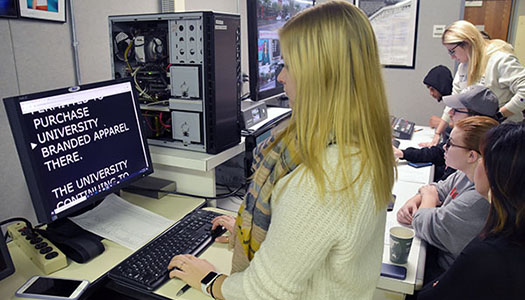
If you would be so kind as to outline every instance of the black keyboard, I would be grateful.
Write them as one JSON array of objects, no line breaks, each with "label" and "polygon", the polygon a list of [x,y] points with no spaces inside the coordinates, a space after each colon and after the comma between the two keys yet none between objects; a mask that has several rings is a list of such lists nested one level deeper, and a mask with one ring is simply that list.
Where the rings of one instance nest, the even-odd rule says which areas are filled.
[{"label": "black keyboard", "polygon": [[[151,291],[156,289],[169,279],[168,269],[168,265],[172,257],[181,254],[189,254],[198,255],[214,242],[214,237],[211,236],[211,220],[221,214],[215,212],[204,210],[196,210],[186,216],[133,254],[108,272],[108,276],[117,282],[136,289]],[[215,232],[215,236],[225,232],[225,229],[220,232]]]},{"label": "black keyboard", "polygon": [[415,123],[404,119],[391,116],[390,118],[393,131],[393,135],[395,138],[404,139],[411,139],[414,130],[415,124]]}]

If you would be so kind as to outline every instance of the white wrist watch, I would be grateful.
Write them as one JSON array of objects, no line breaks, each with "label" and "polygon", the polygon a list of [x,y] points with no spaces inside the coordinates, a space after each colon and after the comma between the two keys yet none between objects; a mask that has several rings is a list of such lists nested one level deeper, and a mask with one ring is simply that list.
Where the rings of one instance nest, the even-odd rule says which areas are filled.
[{"label": "white wrist watch", "polygon": [[210,287],[215,280],[222,274],[211,271],[201,280],[201,288],[202,292],[208,296],[211,296],[209,292],[208,291],[208,287]]}]

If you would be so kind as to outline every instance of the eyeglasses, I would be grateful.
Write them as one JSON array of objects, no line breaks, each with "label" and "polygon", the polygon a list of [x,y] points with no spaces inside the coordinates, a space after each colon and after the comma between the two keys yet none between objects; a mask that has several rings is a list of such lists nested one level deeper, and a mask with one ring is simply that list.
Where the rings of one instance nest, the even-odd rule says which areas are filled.
[{"label": "eyeglasses", "polygon": [[475,150],[471,149],[467,147],[458,145],[451,142],[451,139],[448,139],[446,143],[444,148],[445,148],[446,152],[447,151],[451,148],[450,147],[454,146],[455,147],[464,149],[468,150],[472,150],[478,152]]},{"label": "eyeglasses", "polygon": [[454,50],[459,46],[463,44],[461,41],[460,43],[456,44],[452,49],[448,49],[448,53],[451,57],[452,56],[455,54],[456,51]]},{"label": "eyeglasses", "polygon": [[454,114],[458,113],[469,114],[468,110],[467,112],[458,110],[459,109],[453,108],[452,109],[452,110]]}]

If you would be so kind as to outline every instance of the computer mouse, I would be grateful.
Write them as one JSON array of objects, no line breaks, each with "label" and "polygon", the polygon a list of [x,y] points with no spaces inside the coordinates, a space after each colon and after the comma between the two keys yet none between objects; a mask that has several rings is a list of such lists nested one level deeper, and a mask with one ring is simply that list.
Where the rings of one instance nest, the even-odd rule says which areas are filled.
[{"label": "computer mouse", "polygon": [[222,226],[218,226],[214,229],[210,230],[210,234],[212,238],[213,239],[214,239],[220,236],[226,232],[226,228],[225,228]]}]

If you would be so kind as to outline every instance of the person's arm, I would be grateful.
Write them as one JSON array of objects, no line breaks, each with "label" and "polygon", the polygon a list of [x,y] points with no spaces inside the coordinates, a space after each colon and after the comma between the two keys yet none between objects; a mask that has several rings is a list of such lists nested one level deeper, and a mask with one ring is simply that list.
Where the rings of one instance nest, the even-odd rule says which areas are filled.
[{"label": "person's arm", "polygon": [[[316,190],[316,186],[312,179],[300,186],[289,182],[281,193],[273,192],[272,197],[279,195],[279,199],[273,199],[271,223],[264,241],[247,268],[243,271],[228,276],[224,275],[219,276],[211,286],[214,297],[218,299],[294,299],[305,290],[309,279],[325,260],[336,239],[341,236],[342,224],[348,216],[341,213],[341,206],[324,206]],[[215,267],[205,260],[189,255],[180,255],[173,258],[169,265],[170,269],[177,267],[182,270],[173,269],[170,273],[170,277],[176,277],[183,280],[194,288],[200,290],[200,282],[210,271],[214,271]],[[301,177],[300,173],[296,175],[297,179]],[[358,225],[367,227],[367,223]],[[368,214],[373,215],[373,208]],[[364,233],[363,240],[368,239]],[[362,220],[368,220],[365,216]]]},{"label": "person's arm", "polygon": [[441,120],[441,118],[437,116],[433,115],[429,120],[429,126],[432,128],[436,128],[439,124]]},{"label": "person's arm", "polygon": [[514,113],[509,110],[504,106],[499,109],[499,113],[500,111],[504,117],[508,117],[514,115]]},{"label": "person's arm", "polygon": [[401,150],[393,146],[392,146],[393,148],[394,156],[397,158],[403,159],[404,154],[403,151],[404,150]]},{"label": "person's arm", "polygon": [[512,115],[521,113],[525,108],[525,67],[521,65],[517,58],[513,55],[505,55],[498,63],[497,71],[499,74],[498,83],[502,86],[508,88],[514,95],[504,106],[500,108],[500,111],[506,118]]},{"label": "person's arm", "polygon": [[[271,223],[264,242],[256,253],[250,264],[244,271],[232,274],[220,285],[221,293],[227,299],[290,299],[297,298],[306,288],[313,273],[320,269],[321,264],[326,261],[328,255],[336,240],[341,234],[342,220],[336,212],[336,208],[329,208],[319,200],[319,195],[305,183],[301,186],[294,186],[292,180],[281,193],[272,193],[279,194],[279,199],[274,199],[272,203],[278,203],[276,207],[272,209],[272,216]],[[312,180],[304,180],[315,186]]]},{"label": "person's arm", "polygon": [[419,193],[414,196],[405,202],[405,204],[398,210],[397,215],[397,219],[399,223],[410,225],[412,223],[413,217],[418,208],[421,203],[422,198],[420,194]]},{"label": "person's arm", "polygon": [[[326,259],[336,239],[341,236],[342,225],[348,216],[342,214],[339,206],[326,206],[321,202],[313,180],[306,180],[303,185],[297,186],[289,182],[281,193],[273,192],[272,197],[279,193],[279,199],[273,199],[271,223],[264,241],[247,268],[243,271],[228,276],[224,275],[218,277],[211,287],[215,298],[232,300],[239,299],[296,299],[307,287],[308,281]],[[215,269],[211,264],[204,260],[188,255],[180,255],[171,260],[170,267],[179,267],[182,271],[176,270],[170,271],[170,276],[180,278],[196,289],[200,289],[200,280]],[[358,225],[367,227],[367,223]],[[367,239],[365,234],[362,239]],[[295,174],[299,178],[301,174]],[[362,220],[368,220],[365,216]]]},{"label": "person's arm", "polygon": [[[451,109],[447,107],[445,109],[444,115],[441,120],[435,131],[434,136],[432,140],[432,146],[434,146],[438,144],[441,138],[441,136],[445,131],[448,127],[448,123],[450,122],[450,118],[448,114],[448,111]],[[444,118],[445,115],[446,116],[445,119]]]},{"label": "person's arm", "polygon": [[[246,269],[242,272],[233,274],[225,280],[222,286],[222,292],[227,300],[244,299],[296,299],[310,286],[312,275],[323,269],[320,265],[331,262],[329,255],[344,234],[346,243],[351,244],[351,248],[345,249],[351,257],[354,251],[378,252],[377,262],[379,262],[383,246],[382,241],[383,237],[371,233],[372,228],[380,228],[384,231],[384,221],[386,210],[376,211],[370,185],[366,185],[358,198],[345,201],[355,201],[351,209],[339,199],[338,193],[326,193],[324,200],[320,199],[313,177],[296,174],[295,178],[289,182],[281,192],[275,191],[273,195],[278,195],[278,199],[272,199],[272,203],[278,203],[274,210],[272,206],[272,220],[265,240]],[[379,273],[379,263],[377,269],[368,274],[361,274],[364,279]],[[379,249],[374,249],[372,240],[381,241]],[[348,284],[358,284],[353,282]]]},{"label": "person's arm", "polygon": [[434,185],[426,185],[419,189],[419,193],[421,194],[421,205],[420,203],[419,209],[428,208],[434,208],[442,204],[439,198],[439,197],[436,186]]},{"label": "person's arm", "polygon": [[[439,249],[450,253],[456,257],[465,246],[474,236],[480,232],[485,222],[488,212],[488,202],[484,199],[475,190],[469,190],[458,195],[448,204],[438,208],[420,208],[414,216],[412,224],[418,237],[426,241]],[[450,176],[448,179],[455,176]]]},{"label": "person's arm", "polygon": [[445,165],[444,154],[444,150],[439,144],[438,146],[426,147],[420,149],[411,147],[401,150],[403,155],[400,157],[408,161],[413,162],[431,162],[436,165]]}]

